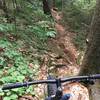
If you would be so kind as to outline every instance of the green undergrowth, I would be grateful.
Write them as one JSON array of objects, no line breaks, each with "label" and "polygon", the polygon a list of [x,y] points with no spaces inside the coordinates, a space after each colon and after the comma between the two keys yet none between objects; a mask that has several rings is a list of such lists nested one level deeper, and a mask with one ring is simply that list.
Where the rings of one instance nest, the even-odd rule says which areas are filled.
[{"label": "green undergrowth", "polygon": [[[39,65],[39,61],[36,59],[35,58],[32,62],[29,58],[28,60],[27,57],[20,51],[18,50],[21,48],[19,44],[18,43],[13,41],[14,42],[9,41],[7,38],[3,38],[1,39],[0,37],[0,49],[1,47],[2,51],[0,51],[0,84],[1,86],[5,84],[20,82],[23,82],[35,79],[38,73]],[[31,87],[16,89],[11,90],[7,91],[0,92],[0,96],[3,96],[3,100],[18,100],[18,97],[23,95],[25,94],[29,94],[34,95],[34,91],[33,91],[34,89],[32,85]],[[30,62],[33,65],[31,66],[30,67]]]},{"label": "green undergrowth", "polygon": [[84,31],[83,32],[79,30],[80,31],[75,31],[76,33],[75,38],[74,36],[73,42],[78,49],[79,50],[84,51],[86,46],[86,35]]},{"label": "green undergrowth", "polygon": [[[20,82],[33,81],[31,80],[37,79],[38,73],[40,67],[41,61],[41,57],[42,53],[46,50],[48,50],[48,45],[46,44],[48,39],[49,38],[53,38],[56,36],[56,32],[55,32],[53,19],[48,15],[44,15],[43,11],[39,8],[39,10],[31,10],[31,6],[29,6],[29,8],[24,12],[18,13],[17,11],[16,20],[15,22],[14,19],[11,23],[7,22],[7,19],[2,15],[0,18],[0,85],[1,87],[5,84]],[[3,100],[18,100],[18,98],[24,95],[30,95],[34,96],[35,95],[34,86],[30,86],[30,87],[14,89],[6,91],[0,91],[0,96],[4,97],[3,98]],[[30,14],[28,17],[27,15],[29,12],[28,11],[30,8]]]},{"label": "green undergrowth", "polygon": [[89,29],[91,23],[93,14],[94,14],[94,10],[96,3],[96,1],[94,0],[69,0],[71,1],[66,1],[64,7],[63,6],[64,11],[63,9],[64,18],[63,16],[64,20],[64,25],[66,26],[70,26],[70,29],[69,30],[76,33],[76,36],[73,40],[74,43],[79,50],[84,50],[85,47],[86,37],[87,39],[86,34],[89,34],[90,27]]},{"label": "green undergrowth", "polygon": [[[53,37],[55,36],[55,32],[52,30],[53,31],[48,31],[40,26],[39,27],[35,26],[33,30],[33,27],[29,27],[24,34],[21,30],[20,35],[19,33],[15,34],[3,33],[5,34],[4,36],[0,38],[0,50],[1,48],[0,55],[0,85],[3,86],[5,84],[20,82],[32,81],[33,79],[37,79],[38,71],[40,66],[41,58],[37,56],[36,57],[34,56],[35,54],[39,55],[38,53],[39,51],[41,56],[41,50],[45,50],[49,49],[47,47],[46,41],[48,37],[48,36]],[[35,95],[34,91],[34,87],[33,86],[29,86],[31,87],[15,89],[7,91],[0,92],[0,96],[3,96],[3,100],[18,100],[19,97],[26,94],[29,94],[33,96]],[[36,34],[33,34],[34,33]],[[41,34],[42,33],[44,34]]]}]

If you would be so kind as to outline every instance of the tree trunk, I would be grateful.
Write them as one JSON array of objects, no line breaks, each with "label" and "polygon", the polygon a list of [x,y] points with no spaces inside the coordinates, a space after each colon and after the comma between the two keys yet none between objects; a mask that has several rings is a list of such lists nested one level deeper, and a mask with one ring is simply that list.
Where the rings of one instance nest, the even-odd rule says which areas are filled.
[{"label": "tree trunk", "polygon": [[[88,74],[86,75],[95,74],[100,74],[100,0],[97,0],[96,8],[95,11],[91,25],[90,32],[88,37],[89,39],[89,43],[88,43],[86,52],[83,60],[82,67],[80,71],[80,75],[84,75]],[[91,96],[90,100],[100,100],[100,81],[96,81],[96,84],[93,86],[88,86],[90,94],[90,98]]]},{"label": "tree trunk", "polygon": [[0,0],[0,9],[2,9],[5,14],[5,18],[7,18],[8,23],[9,21],[9,16],[8,9],[6,3],[6,1],[4,0]]},{"label": "tree trunk", "polygon": [[56,0],[48,0],[48,2],[50,9],[51,9],[55,8],[56,4]]},{"label": "tree trunk", "polygon": [[43,8],[44,14],[51,14],[51,13],[48,1],[47,0],[43,0]]}]

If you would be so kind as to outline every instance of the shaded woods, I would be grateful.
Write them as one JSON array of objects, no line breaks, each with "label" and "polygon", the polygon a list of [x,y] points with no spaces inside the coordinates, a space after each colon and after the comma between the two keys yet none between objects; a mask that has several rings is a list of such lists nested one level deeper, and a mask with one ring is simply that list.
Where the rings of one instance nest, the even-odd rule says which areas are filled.
[{"label": "shaded woods", "polygon": [[[100,37],[99,39],[100,35],[100,27],[99,29],[100,25],[100,17],[99,19],[100,11],[100,1],[98,0],[97,0],[96,9],[95,8],[93,19],[91,23],[90,32],[88,36],[89,41],[88,43],[86,52],[83,60],[82,69],[80,70],[80,74],[82,75],[86,74],[90,75],[88,74],[98,74],[100,73],[100,69],[99,65],[100,67],[100,61],[99,63],[100,57],[100,46],[99,48],[100,44]],[[100,89],[99,84],[100,86],[100,81],[97,81],[95,85],[93,86],[89,86],[90,94],[90,100],[99,100],[100,96]]]},{"label": "shaded woods", "polygon": [[[100,42],[99,35],[100,31],[99,27],[100,21],[99,17],[100,9],[100,4],[99,0],[95,1],[96,0],[33,0],[0,0],[0,86],[9,83],[31,81],[34,79],[46,79],[48,74],[48,73],[53,75],[56,77],[63,77],[75,75],[83,75],[98,74],[100,70],[99,65]],[[7,91],[0,92],[0,100],[27,100],[25,99],[33,100],[44,99],[44,86],[40,85],[38,86],[29,86],[31,87],[17,89],[6,92]],[[64,93],[70,93],[74,94],[73,99],[89,100],[88,89],[79,83],[74,83],[70,84],[63,84],[64,89]],[[100,96],[99,95],[99,81],[93,86],[87,86],[89,90],[91,96],[90,100],[99,100]],[[86,39],[88,41],[86,44]]]}]

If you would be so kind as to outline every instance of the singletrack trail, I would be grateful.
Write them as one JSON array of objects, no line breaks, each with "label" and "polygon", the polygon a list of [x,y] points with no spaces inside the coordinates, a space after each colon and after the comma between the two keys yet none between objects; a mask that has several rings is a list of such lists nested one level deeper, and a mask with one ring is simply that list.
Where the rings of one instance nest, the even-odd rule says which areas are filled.
[{"label": "singletrack trail", "polygon": [[[78,74],[80,68],[77,64],[76,62],[78,55],[78,51],[74,45],[72,41],[73,37],[74,39],[75,33],[68,31],[68,27],[66,28],[60,23],[62,19],[62,15],[60,11],[60,13],[52,10],[52,15],[55,21],[55,28],[57,33],[58,33],[56,37],[54,38],[52,38],[48,40],[48,44],[50,48],[51,52],[49,52],[44,56],[44,60],[42,66],[41,64],[41,68],[39,72],[39,79],[46,79],[47,77],[47,72],[48,74],[47,69],[48,67],[51,68],[51,72],[56,76],[61,77],[59,78],[64,77],[75,75],[79,75]],[[70,93],[72,94],[72,98],[71,96],[70,100],[89,100],[89,96],[87,88],[82,85],[79,83],[73,83],[69,84],[63,84],[63,89],[64,93]],[[41,85],[38,85],[38,89],[37,87],[36,90],[38,95],[37,96],[43,100],[42,98],[43,96],[45,86]],[[52,62],[50,63],[48,65],[48,62]]]},{"label": "singletrack trail", "polygon": [[[77,64],[76,62],[78,55],[78,51],[74,45],[72,41],[75,35],[75,33],[68,31],[68,27],[65,27],[60,23],[62,19],[62,14],[56,11],[52,10],[52,15],[55,21],[55,27],[57,34],[57,36],[48,40],[48,44],[50,48],[51,51],[45,53],[45,55],[43,55],[43,60],[39,70],[38,79],[40,80],[47,79],[48,72],[48,68],[50,70],[49,73],[53,73],[52,74],[61,78],[61,77],[65,77],[74,75],[78,75],[80,68]],[[81,84],[76,82],[77,83],[63,84],[63,89],[64,93],[71,93],[72,96],[71,96],[70,100],[89,100],[89,96],[87,88],[82,85]],[[36,89],[35,87],[35,91],[36,97],[33,99],[27,99],[28,100],[44,100],[44,94],[47,94],[46,87],[46,85],[37,85]],[[23,99],[23,100],[27,100],[25,99]]]}]

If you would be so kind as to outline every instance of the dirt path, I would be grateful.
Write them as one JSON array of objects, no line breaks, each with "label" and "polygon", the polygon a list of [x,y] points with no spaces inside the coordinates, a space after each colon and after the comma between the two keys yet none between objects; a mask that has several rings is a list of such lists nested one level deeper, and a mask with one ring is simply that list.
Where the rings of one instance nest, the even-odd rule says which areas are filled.
[{"label": "dirt path", "polygon": [[[80,68],[76,63],[77,58],[78,56],[78,52],[72,41],[72,40],[75,35],[75,33],[73,33],[67,30],[66,29],[63,25],[58,22],[60,22],[62,18],[61,17],[58,13],[59,12],[54,11],[54,13],[52,10],[52,15],[54,18],[56,23],[55,24],[55,28],[57,33],[58,33],[56,37],[57,38],[51,39],[48,40],[48,44],[51,50],[51,52],[48,52],[44,57],[44,61],[42,62],[44,62],[41,66],[40,72],[39,75],[39,79],[46,79],[47,75],[47,68],[51,69],[51,73],[52,71],[55,76],[56,76],[56,75],[61,78],[62,77],[76,75],[78,74]],[[89,100],[89,97],[87,88],[86,88],[79,83],[72,83],[70,84],[63,84],[63,92],[66,93],[71,93],[72,97],[71,96],[70,100]],[[36,95],[42,99],[40,100],[42,100],[43,95],[44,91],[44,87],[46,87],[42,85],[38,85],[38,89],[37,87],[36,90],[38,95]]]},{"label": "dirt path", "polygon": [[56,38],[52,39],[49,40],[48,43],[51,48],[52,52],[56,54],[57,57],[58,55],[58,59],[56,59],[56,64],[61,64],[59,65],[63,64],[61,65],[65,64],[65,66],[59,67],[57,72],[58,76],[74,75],[77,75],[79,71],[79,68],[77,64],[76,65],[77,56],[78,58],[78,53],[76,48],[73,43],[73,38],[75,35],[75,33],[73,33],[67,30],[69,28],[64,27],[61,23],[62,19],[62,14],[52,10],[52,15],[55,21],[55,28],[57,33]]}]

